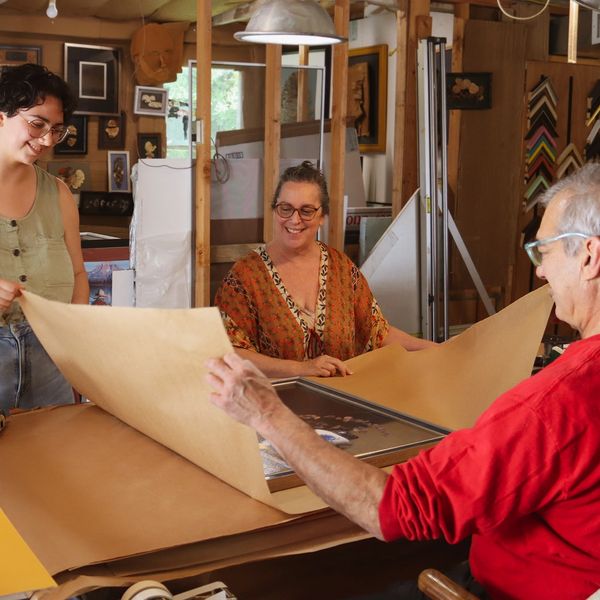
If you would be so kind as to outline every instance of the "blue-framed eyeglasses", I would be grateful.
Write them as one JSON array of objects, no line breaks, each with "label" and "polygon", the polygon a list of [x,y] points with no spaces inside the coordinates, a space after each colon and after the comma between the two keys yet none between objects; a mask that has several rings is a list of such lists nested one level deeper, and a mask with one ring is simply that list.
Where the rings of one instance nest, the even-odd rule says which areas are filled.
[{"label": "blue-framed eyeglasses", "polygon": [[533,241],[525,244],[524,248],[535,267],[541,266],[543,254],[539,251],[539,246],[545,245],[569,237],[580,237],[586,239],[594,236],[591,234],[586,234],[578,232],[568,232],[552,237]]}]

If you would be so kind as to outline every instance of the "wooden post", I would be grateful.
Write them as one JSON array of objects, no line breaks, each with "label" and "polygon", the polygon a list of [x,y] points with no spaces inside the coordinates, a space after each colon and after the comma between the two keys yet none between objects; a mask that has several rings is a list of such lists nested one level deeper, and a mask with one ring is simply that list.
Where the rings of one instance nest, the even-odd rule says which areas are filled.
[{"label": "wooden post", "polygon": [[271,203],[279,177],[280,141],[281,119],[281,45],[269,44],[266,51],[265,117],[264,156],[263,182],[264,194],[263,198],[264,204],[264,214],[263,235],[264,243],[272,240],[272,226],[273,220],[272,216]]},{"label": "wooden post", "polygon": [[[328,229],[328,244],[342,252],[344,248],[343,229],[343,209],[345,151],[347,100],[348,42],[342,42],[333,47],[333,76],[332,99],[331,135],[330,178],[329,183],[330,209]],[[347,38],[349,27],[349,0],[335,0],[334,21],[337,35]]]},{"label": "wooden post", "polygon": [[[307,70],[300,68],[298,72],[297,103],[297,122],[303,122],[308,120],[308,85]],[[309,46],[301,45],[303,46],[299,46],[299,66],[307,66],[309,63]]]},{"label": "wooden post", "polygon": [[394,158],[394,171],[392,191],[393,214],[395,215],[416,190],[419,182],[417,126],[417,81],[416,77],[418,41],[431,35],[431,20],[429,16],[430,4],[429,0],[398,0],[401,9],[398,13],[397,28],[398,32],[397,59],[397,70]]},{"label": "wooden post", "polygon": [[197,56],[197,92],[196,111],[197,119],[201,124],[201,139],[196,140],[195,224],[194,233],[195,259],[194,306],[208,306],[210,302],[210,223],[211,137],[211,42],[212,30],[211,26],[212,10],[211,0],[196,0],[197,10],[196,38]]},{"label": "wooden post", "polygon": [[[450,200],[453,200],[454,214],[456,214],[458,199],[459,160],[460,144],[461,110],[450,110],[449,115],[448,153],[448,184]],[[469,17],[469,5],[465,3],[455,5],[454,30],[452,48],[452,72],[462,72],[464,37],[465,24]]]}]

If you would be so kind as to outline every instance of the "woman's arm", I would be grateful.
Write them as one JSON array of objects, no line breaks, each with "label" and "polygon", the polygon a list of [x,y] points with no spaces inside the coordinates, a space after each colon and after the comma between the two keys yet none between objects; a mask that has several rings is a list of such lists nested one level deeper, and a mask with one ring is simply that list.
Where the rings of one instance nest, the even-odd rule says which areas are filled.
[{"label": "woman's arm", "polygon": [[406,350],[411,351],[426,349],[437,345],[435,342],[415,337],[405,332],[390,325],[388,333],[384,339],[382,345],[384,346],[395,343],[401,344]]},{"label": "woman's arm", "polygon": [[22,287],[19,283],[7,280],[0,279],[0,313],[1,313],[9,309],[15,298],[21,294]]},{"label": "woman's arm", "polygon": [[343,376],[352,374],[344,362],[338,359],[327,355],[323,355],[313,359],[301,361],[282,359],[271,357],[251,350],[236,348],[236,353],[241,357],[250,361],[263,372],[266,376],[271,378],[284,377],[312,376],[327,377],[337,375]]},{"label": "woman's arm", "polygon": [[72,262],[74,278],[74,287],[71,302],[79,304],[88,304],[89,300],[89,284],[87,274],[84,267],[81,245],[79,227],[79,216],[76,203],[70,191],[64,182],[57,179],[58,185],[60,203],[62,215],[66,247]]}]

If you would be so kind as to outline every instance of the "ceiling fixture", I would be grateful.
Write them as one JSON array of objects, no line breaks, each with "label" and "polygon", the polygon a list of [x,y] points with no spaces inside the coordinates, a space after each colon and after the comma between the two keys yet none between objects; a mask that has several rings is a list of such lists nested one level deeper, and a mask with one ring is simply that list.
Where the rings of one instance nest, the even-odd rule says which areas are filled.
[{"label": "ceiling fixture", "polygon": [[342,42],[347,39],[337,35],[332,21],[327,11],[314,0],[256,0],[254,10],[245,30],[234,34],[235,39],[242,41],[267,44],[296,45],[330,45]]},{"label": "ceiling fixture", "polygon": [[56,0],[49,0],[49,3],[46,11],[46,15],[51,19],[55,19],[58,15],[58,11],[56,5]]}]

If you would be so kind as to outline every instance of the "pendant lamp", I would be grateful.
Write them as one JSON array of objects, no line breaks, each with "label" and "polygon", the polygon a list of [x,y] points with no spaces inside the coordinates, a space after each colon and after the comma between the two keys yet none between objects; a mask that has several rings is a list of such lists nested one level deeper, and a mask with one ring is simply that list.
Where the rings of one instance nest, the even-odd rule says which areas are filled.
[{"label": "pendant lamp", "polygon": [[314,0],[256,0],[254,10],[245,30],[234,34],[235,39],[242,41],[267,44],[296,45],[330,45],[345,41],[344,37],[337,36],[333,22],[327,12]]}]

